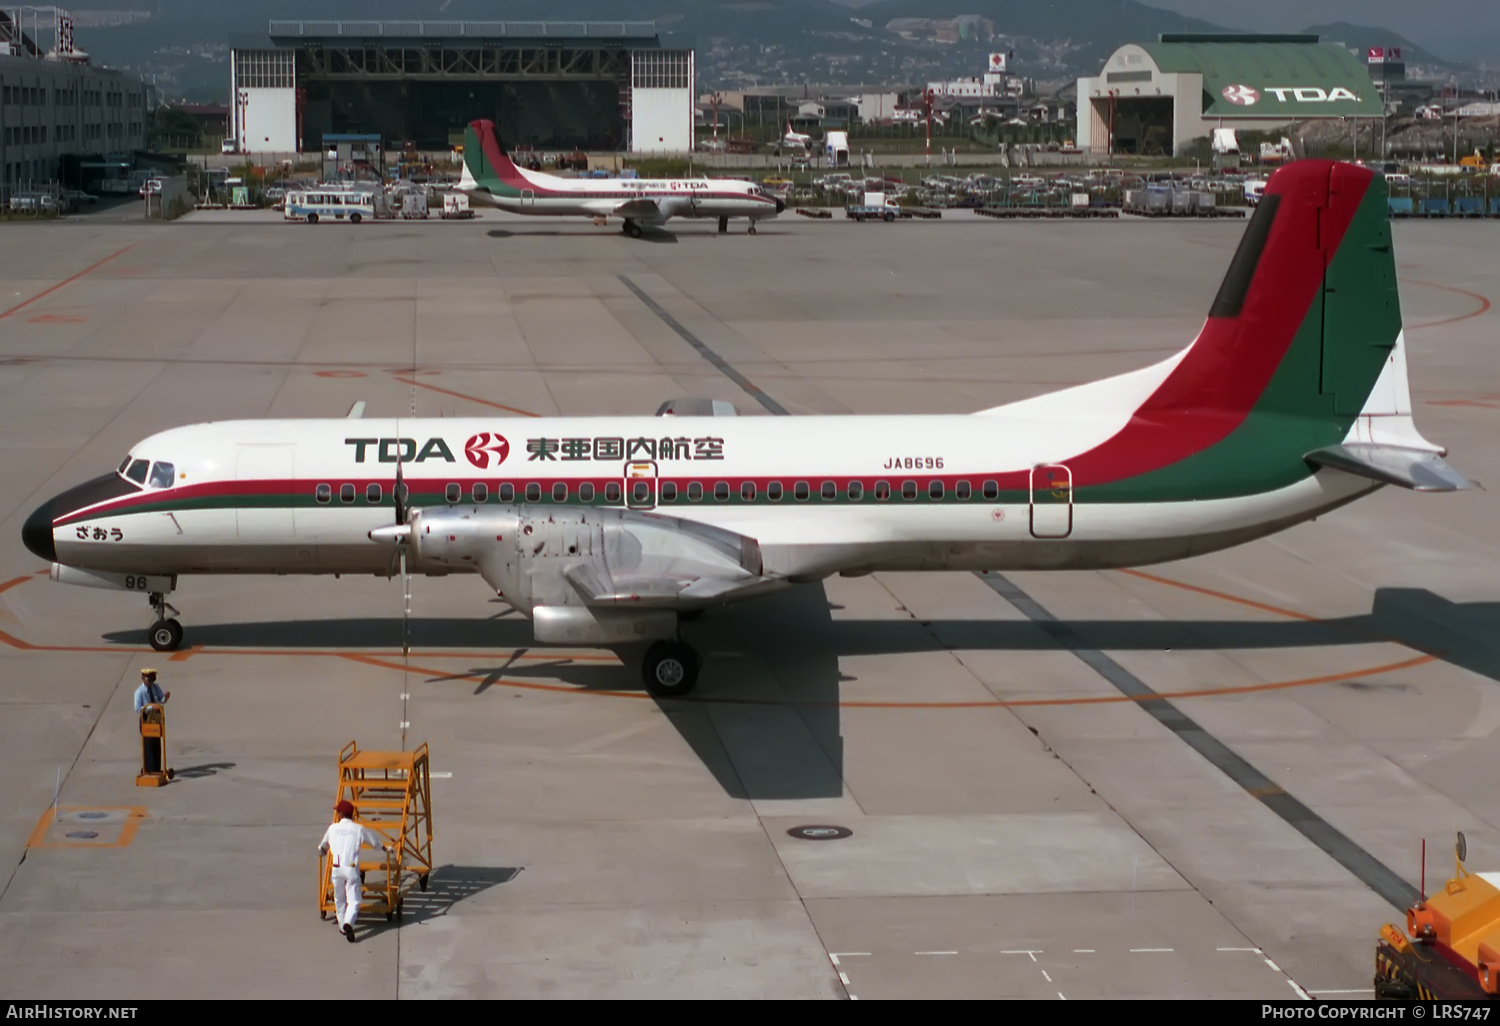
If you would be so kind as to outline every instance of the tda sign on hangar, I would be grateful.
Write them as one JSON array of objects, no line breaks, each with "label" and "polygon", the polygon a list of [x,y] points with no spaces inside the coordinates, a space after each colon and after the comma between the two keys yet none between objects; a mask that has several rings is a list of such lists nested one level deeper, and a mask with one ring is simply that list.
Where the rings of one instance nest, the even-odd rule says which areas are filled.
[{"label": "tda sign on hangar", "polygon": [[1363,60],[1340,45],[1320,42],[1316,35],[1164,34],[1157,43],[1129,43],[1114,51],[1098,76],[1078,79],[1078,145],[1095,154],[1179,154],[1195,139],[1210,136],[1215,128],[1274,130],[1296,121],[1324,118],[1380,117],[1384,104]]}]

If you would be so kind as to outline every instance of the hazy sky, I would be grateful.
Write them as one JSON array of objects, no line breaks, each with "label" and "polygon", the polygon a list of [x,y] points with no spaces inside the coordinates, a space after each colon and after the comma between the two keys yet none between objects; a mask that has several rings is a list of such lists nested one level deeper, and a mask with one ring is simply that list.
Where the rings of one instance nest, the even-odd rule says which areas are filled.
[{"label": "hazy sky", "polygon": [[1338,21],[1389,27],[1444,57],[1484,60],[1500,64],[1500,0],[1141,0],[1151,6],[1200,17],[1228,27],[1264,31],[1292,31],[1315,24]]}]

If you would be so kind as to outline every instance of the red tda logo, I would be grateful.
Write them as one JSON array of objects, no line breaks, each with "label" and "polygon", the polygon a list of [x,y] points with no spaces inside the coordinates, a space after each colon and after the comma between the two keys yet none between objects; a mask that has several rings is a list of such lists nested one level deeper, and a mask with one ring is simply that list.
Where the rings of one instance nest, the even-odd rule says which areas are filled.
[{"label": "red tda logo", "polygon": [[503,463],[508,456],[510,445],[502,435],[483,432],[469,438],[464,447],[465,455],[474,466],[482,470]]}]

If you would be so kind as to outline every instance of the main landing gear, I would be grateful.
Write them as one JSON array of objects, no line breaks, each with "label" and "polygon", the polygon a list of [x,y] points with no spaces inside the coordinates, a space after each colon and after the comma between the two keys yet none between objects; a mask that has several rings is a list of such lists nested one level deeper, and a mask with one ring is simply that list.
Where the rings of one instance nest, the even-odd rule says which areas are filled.
[{"label": "main landing gear", "polygon": [[641,226],[632,220],[627,219],[624,222],[622,231],[630,238],[640,238],[643,234],[643,230]]},{"label": "main landing gear", "polygon": [[[148,596],[151,606],[157,618],[150,630],[150,644],[155,651],[176,651],[181,645],[183,638],[183,628],[175,616],[181,613],[165,600],[164,593],[154,592]],[[167,610],[175,615],[171,618],[166,616]]]},{"label": "main landing gear", "polygon": [[681,697],[690,693],[695,686],[701,666],[701,657],[693,648],[679,641],[662,640],[654,643],[646,652],[642,666],[643,679],[647,690],[653,697]]}]

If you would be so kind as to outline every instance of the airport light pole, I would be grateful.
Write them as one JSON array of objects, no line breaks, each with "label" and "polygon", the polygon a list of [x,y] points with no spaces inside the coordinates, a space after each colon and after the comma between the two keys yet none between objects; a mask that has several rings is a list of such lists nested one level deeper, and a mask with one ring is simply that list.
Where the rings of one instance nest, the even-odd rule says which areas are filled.
[{"label": "airport light pole", "polygon": [[933,91],[928,87],[923,93],[923,104],[926,139],[925,148],[925,155],[926,165],[930,168],[931,148],[931,128],[933,104]]}]

